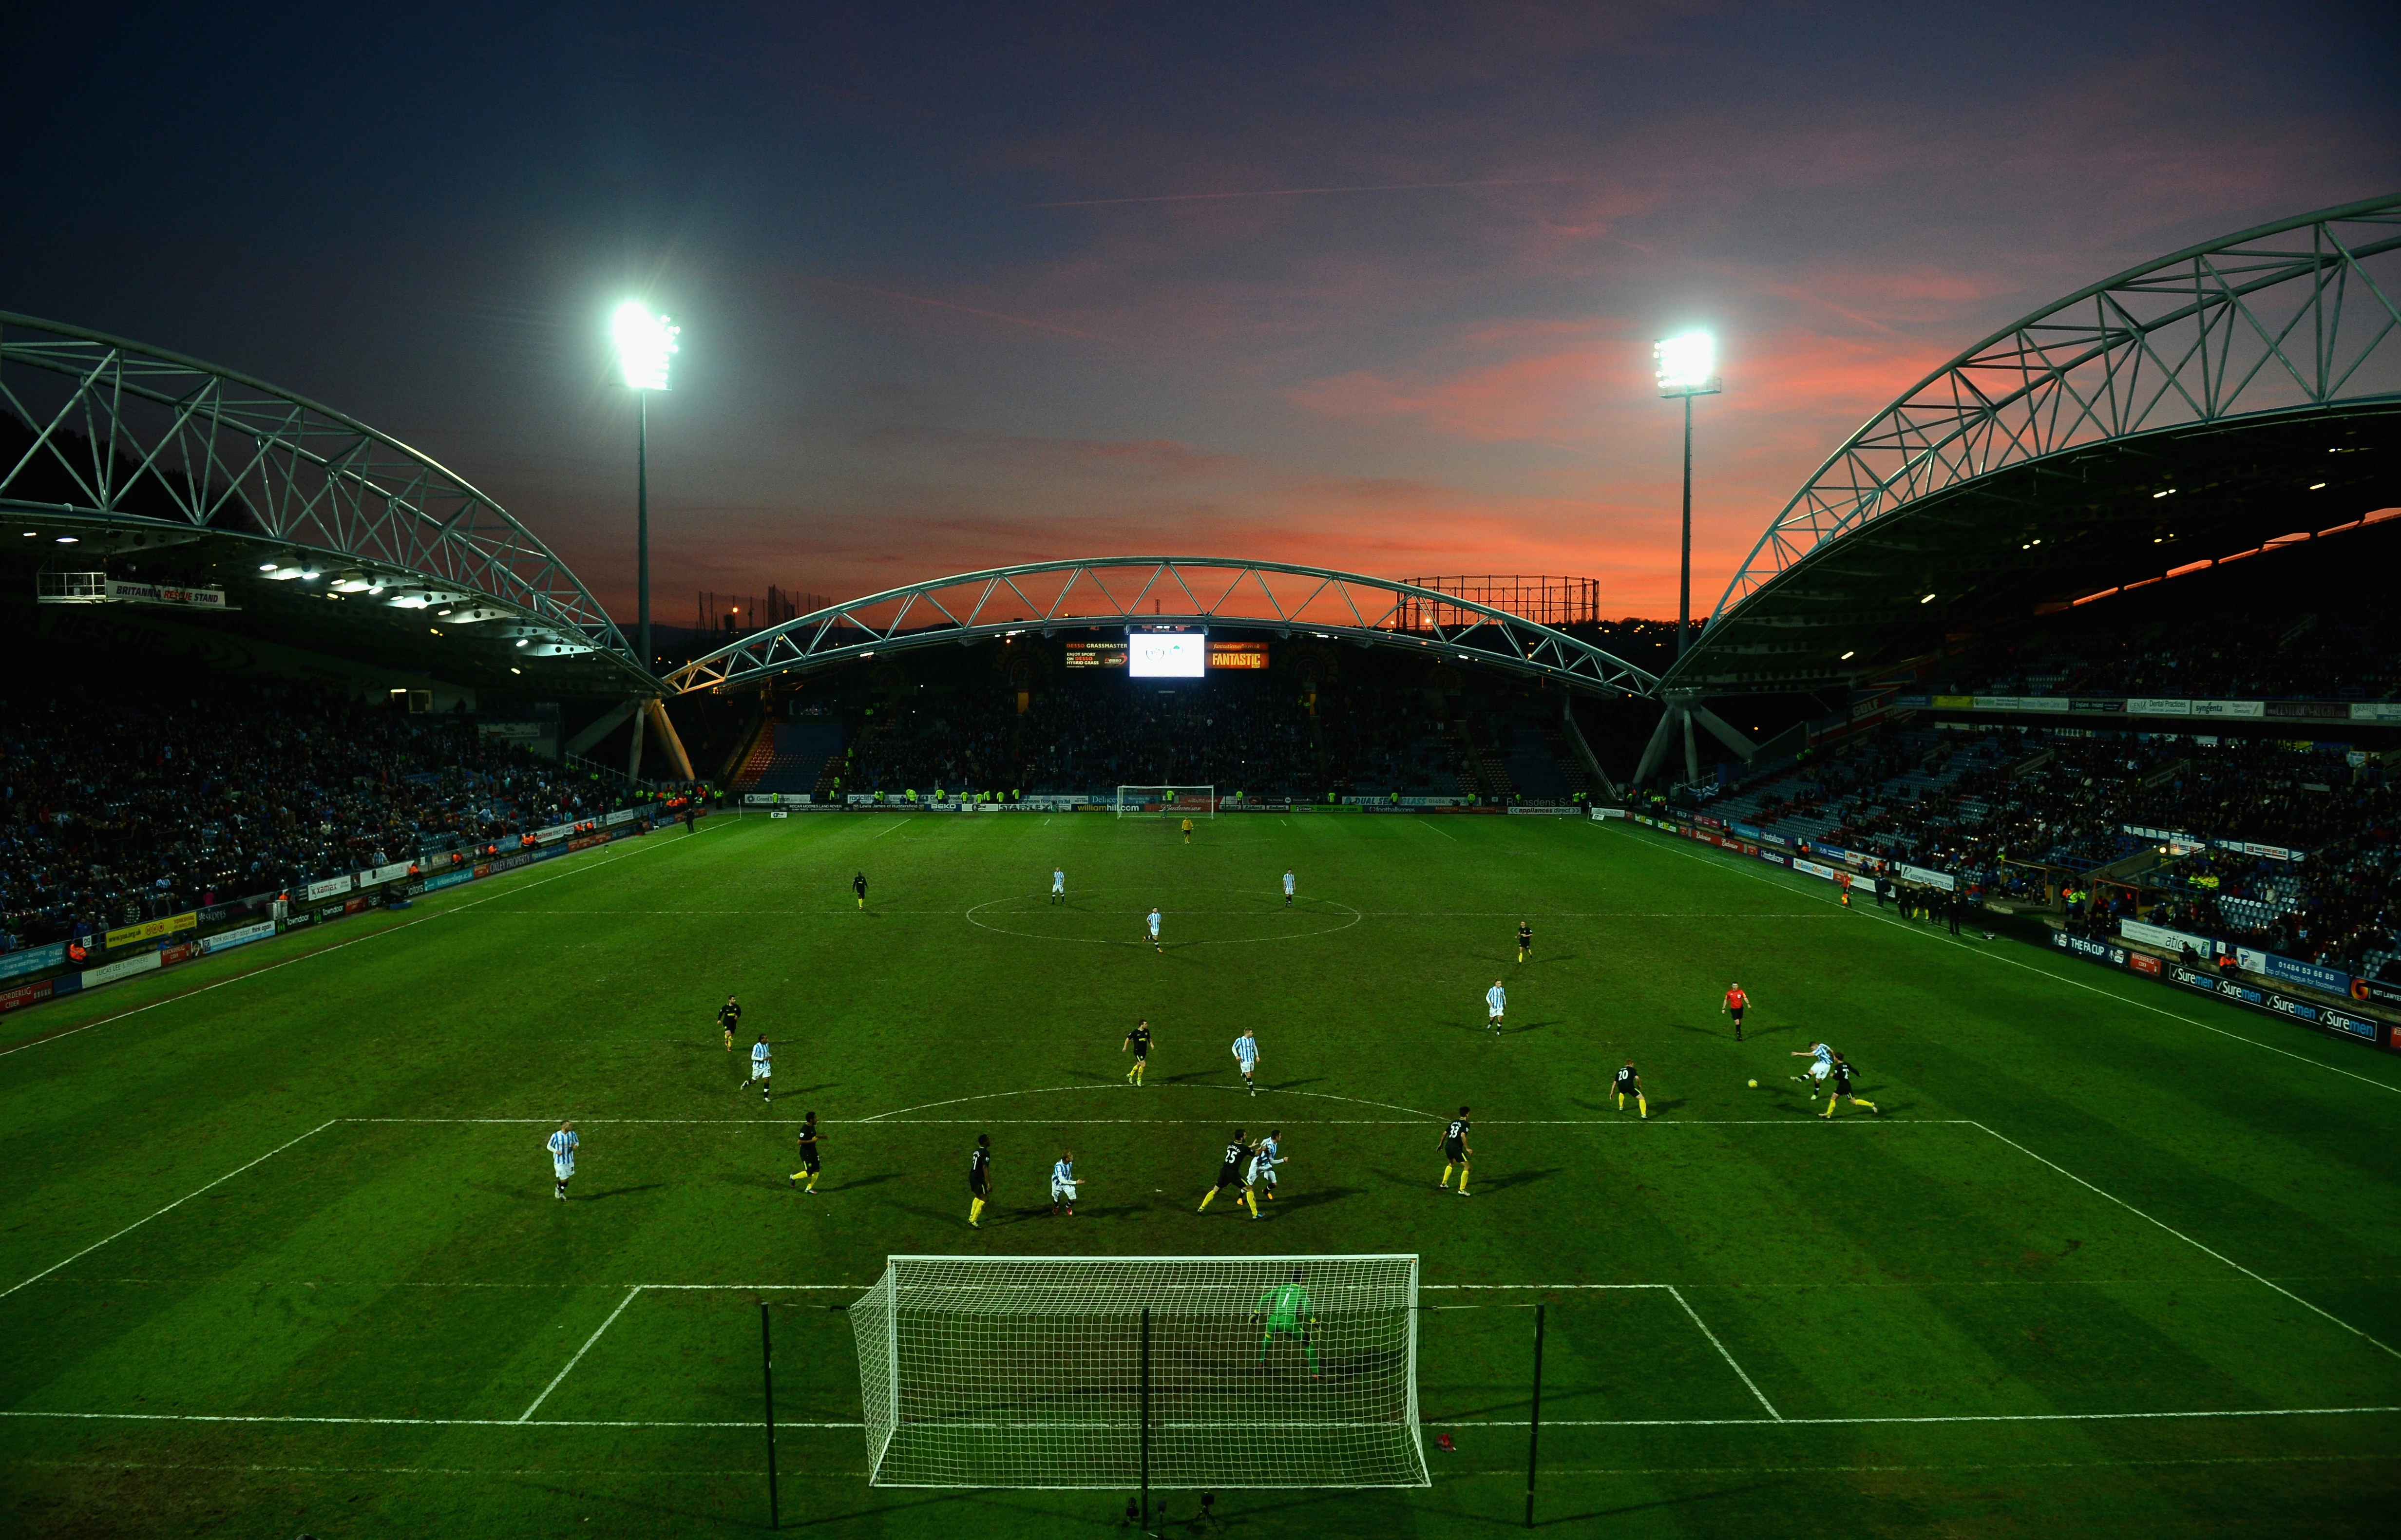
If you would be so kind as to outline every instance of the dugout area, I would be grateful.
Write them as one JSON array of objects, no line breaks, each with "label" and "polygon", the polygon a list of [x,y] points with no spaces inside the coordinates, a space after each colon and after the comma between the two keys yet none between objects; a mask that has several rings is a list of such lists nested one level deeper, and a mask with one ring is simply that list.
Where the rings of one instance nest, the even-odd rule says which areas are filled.
[{"label": "dugout area", "polygon": [[[758,1304],[772,1307],[784,1515],[819,1533],[1056,1533],[1113,1521],[1115,1495],[887,1491],[868,1486],[850,1303],[896,1253],[1227,1255],[1374,1250],[1420,1257],[1418,1393],[1432,1487],[1387,1493],[1219,1495],[1248,1533],[1447,1533],[1510,1524],[1522,1502],[1532,1310],[1545,1306],[1542,1517],[1632,1530],[1819,1532],[1829,1504],[1871,1494],[1937,1522],[1982,1522],[1999,1506],[2056,1522],[2371,1531],[2391,1498],[2401,1364],[2394,1355],[2392,1181],[2375,1158],[2401,1096],[2391,1063],[2009,943],[1961,943],[1633,829],[1522,819],[1221,818],[1190,848],[1115,820],[919,817],[734,821],[427,899],[400,929],[264,974],[239,954],[95,1011],[153,1008],[6,1057],[5,1283],[0,1404],[11,1510],[27,1533],[94,1532],[105,1509],[207,1533],[322,1526],[348,1509],[384,1533],[513,1533],[592,1520],[595,1533],[747,1533],[764,1522]],[[1077,888],[1266,892],[1285,865],[1357,923],[1255,946],[1076,946],[970,923],[975,906],[1044,887],[1055,859]],[[1192,1212],[1230,1125],[1275,1123],[1295,1160],[1266,1221]],[[1818,1034],[1849,1052],[1887,1116],[1820,1122],[1779,1078]],[[779,1100],[746,1096],[707,1012],[733,987],[776,1040]],[[1437,1194],[1439,1119],[1462,1095],[1476,1104],[1475,1198]],[[585,1141],[570,1203],[554,1203],[540,1146],[566,1102]],[[989,1233],[965,1230],[964,1150],[981,1130],[999,1150]],[[807,1107],[828,1130],[822,1199],[790,1192],[790,1132]],[[1076,1220],[1050,1220],[1038,1175],[1069,1144],[1088,1184]],[[1161,1031],[1147,1087],[1125,1088],[1117,1040],[1138,1009]],[[1260,1097],[1242,1096],[1223,1040],[1246,1020],[1266,1049]],[[1652,1093],[1647,1123],[1609,1105],[1605,1070],[1633,1056]],[[1733,1045],[1714,1007],[1732,966],[1756,1001],[1749,1044]],[[1482,1030],[1480,987],[1506,971],[1512,1033]],[[342,1054],[318,1052],[327,1019],[366,1022]],[[842,883],[871,861],[875,901],[861,915]],[[1510,945],[1524,909],[1542,945],[1521,971]],[[473,1011],[434,981],[475,981]]]}]

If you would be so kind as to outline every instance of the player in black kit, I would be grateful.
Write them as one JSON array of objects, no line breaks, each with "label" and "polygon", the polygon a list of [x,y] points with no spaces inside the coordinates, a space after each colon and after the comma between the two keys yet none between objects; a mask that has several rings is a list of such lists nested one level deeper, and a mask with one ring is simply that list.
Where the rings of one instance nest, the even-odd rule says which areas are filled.
[{"label": "player in black kit", "polygon": [[717,1017],[722,1030],[724,1049],[729,1052],[734,1049],[735,1033],[739,1025],[742,1014],[742,1009],[735,997],[730,995],[718,1012]]},{"label": "player in black kit", "polygon": [[968,1184],[971,1199],[969,1221],[971,1228],[980,1228],[980,1217],[990,1198],[990,1175],[989,1134],[980,1134],[975,1148],[971,1153]]},{"label": "player in black kit", "polygon": [[1632,1062],[1628,1061],[1616,1074],[1612,1087],[1618,1109],[1622,1111],[1626,1097],[1630,1095],[1635,1098],[1640,1117],[1647,1120],[1647,1102],[1642,1090],[1640,1077]]},{"label": "player in black kit", "polygon": [[1463,1105],[1460,1107],[1458,1115],[1447,1123],[1442,1141],[1446,1165],[1439,1186],[1447,1189],[1453,1166],[1459,1171],[1458,1196],[1467,1196],[1468,1169],[1472,1152],[1467,1141],[1470,1129],[1469,1107]]},{"label": "player in black kit", "polygon": [[1533,940],[1533,936],[1530,920],[1522,920],[1517,931],[1518,963],[1523,964],[1530,959]]},{"label": "player in black kit", "polygon": [[1203,1212],[1218,1194],[1229,1188],[1241,1188],[1240,1203],[1248,1206],[1253,1219],[1258,1217],[1255,1197],[1243,1181],[1243,1172],[1255,1151],[1245,1139],[1245,1130],[1236,1129],[1226,1145],[1222,1166],[1213,1189],[1203,1197],[1196,1212]]},{"label": "player in black kit", "polygon": [[862,870],[855,875],[852,885],[858,902],[858,907],[863,912],[868,887],[868,883]]},{"label": "player in black kit", "polygon": [[805,1192],[816,1192],[820,1169],[819,1153],[820,1135],[816,1126],[816,1114],[812,1111],[805,1114],[803,1123],[798,1134],[798,1150],[802,1169],[792,1174],[788,1185],[799,1186],[803,1176],[806,1179]]},{"label": "player in black kit", "polygon": [[1126,1037],[1121,1051],[1131,1051],[1133,1056],[1133,1064],[1126,1078],[1129,1083],[1138,1087],[1142,1085],[1148,1052],[1152,1045],[1152,1034],[1146,1018],[1138,1022]]}]

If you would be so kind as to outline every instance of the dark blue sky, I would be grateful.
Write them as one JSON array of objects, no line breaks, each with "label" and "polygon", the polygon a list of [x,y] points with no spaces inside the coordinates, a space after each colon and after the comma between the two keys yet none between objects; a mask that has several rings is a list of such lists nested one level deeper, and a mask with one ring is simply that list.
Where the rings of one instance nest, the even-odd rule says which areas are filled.
[{"label": "dark blue sky", "polygon": [[1728,394],[1703,406],[1696,600],[1711,599],[1761,527],[1844,433],[1946,356],[2056,295],[2192,241],[2401,186],[2400,37],[2389,7],[1408,6],[1368,7],[1097,6],[502,8],[378,13],[65,9],[13,24],[4,76],[12,156],[0,307],[128,335],[258,375],[357,415],[451,465],[528,520],[619,611],[630,610],[631,409],[607,374],[606,309],[643,293],[686,326],[674,392],[652,409],[659,617],[687,619],[693,587],[852,592],[1003,560],[1158,550],[1302,558],[1383,573],[1504,571],[1594,573],[1628,613],[1672,607],[1677,419],[1648,389],[1648,340],[1694,321],[1722,333]]}]

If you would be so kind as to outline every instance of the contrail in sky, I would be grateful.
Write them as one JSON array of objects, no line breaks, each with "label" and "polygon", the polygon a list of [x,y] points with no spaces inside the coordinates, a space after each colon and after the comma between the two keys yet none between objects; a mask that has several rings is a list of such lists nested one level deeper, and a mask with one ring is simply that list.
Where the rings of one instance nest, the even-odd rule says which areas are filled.
[{"label": "contrail in sky", "polygon": [[1574,177],[1558,177],[1297,188],[1126,197],[1044,202],[1025,205],[1028,209],[1050,209],[1177,201],[1291,197],[1312,195],[1557,185],[1580,181]]}]

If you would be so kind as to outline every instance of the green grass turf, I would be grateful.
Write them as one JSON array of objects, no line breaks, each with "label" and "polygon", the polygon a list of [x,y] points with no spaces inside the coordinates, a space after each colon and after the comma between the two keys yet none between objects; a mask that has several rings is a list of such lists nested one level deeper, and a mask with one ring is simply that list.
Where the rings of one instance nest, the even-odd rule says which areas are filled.
[{"label": "green grass turf", "polygon": [[[749,1534],[765,1524],[757,1302],[775,1302],[785,1525],[820,1536],[1116,1533],[1118,1492],[942,1492],[868,1488],[844,1300],[893,1253],[1417,1252],[1424,1258],[1420,1381],[1433,1486],[1368,1493],[1226,1492],[1234,1535],[1475,1535],[1521,1521],[1532,1310],[1548,1314],[1540,1519],[1554,1533],[2386,1533],[2400,1489],[2401,1206],[2394,1189],[2401,1064],[2064,958],[1833,907],[1824,886],[1626,827],[1510,818],[1227,817],[1184,846],[1169,827],[1085,816],[734,818],[615,846],[11,1018],[0,1078],[0,1361],[5,1525],[26,1534]],[[1193,1211],[1230,1124],[1282,1123],[1292,1166],[1268,1222]],[[1850,1053],[1886,1115],[1818,1121],[1785,1079],[1818,1036]],[[778,1043],[776,1103],[748,1093],[711,1020],[730,990]],[[1438,1194],[1438,1114],[1475,1106],[1475,1197]],[[965,1228],[964,1165],[978,1130],[994,1134],[998,1203],[983,1233]],[[822,1195],[789,1191],[793,1122],[810,1107],[829,1121]],[[553,1202],[542,1139],[566,1115],[585,1136],[572,1203]],[[1087,1201],[1074,1220],[1049,1218],[1043,1175],[1063,1142],[1079,1150]],[[1119,1038],[1137,1014],[1159,1030],[1147,1088],[1123,1087]],[[1243,1098],[1226,1045],[1243,1024],[1259,1033],[1266,1094]],[[1653,1098],[1647,1123],[1611,1104],[1609,1072],[1634,1058]],[[1753,996],[1750,1041],[1734,1043],[1717,1004],[1733,978]],[[1511,988],[1507,1035],[1484,1030],[1481,992],[1499,974]],[[1138,941],[1151,901],[1168,912],[1165,955]],[[2269,1418],[2132,1415],[2367,1408]],[[1071,906],[1043,901],[1054,861],[1070,873]],[[1536,926],[1536,961],[1514,961],[1518,918]],[[1304,901],[1286,913],[1274,887],[1289,863]]]}]

